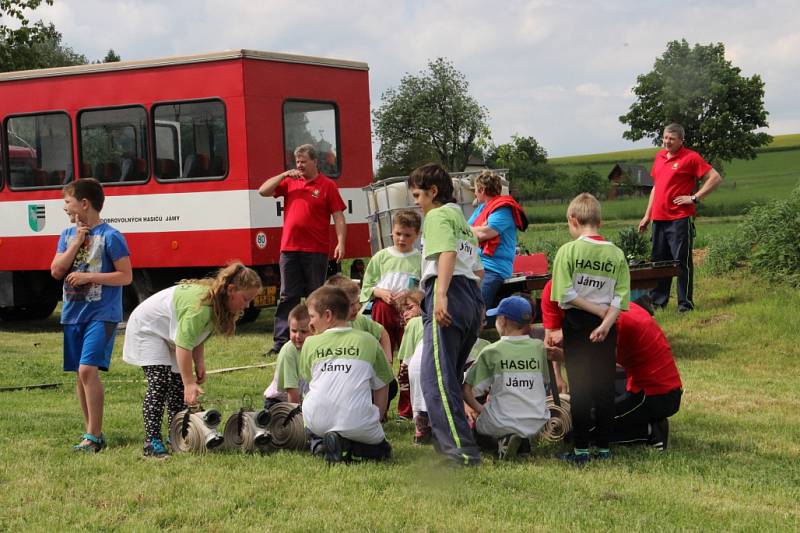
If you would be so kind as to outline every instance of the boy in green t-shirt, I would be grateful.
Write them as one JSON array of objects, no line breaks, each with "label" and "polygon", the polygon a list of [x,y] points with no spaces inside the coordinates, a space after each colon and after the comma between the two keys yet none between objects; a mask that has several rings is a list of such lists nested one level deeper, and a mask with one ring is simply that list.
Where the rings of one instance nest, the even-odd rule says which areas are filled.
[{"label": "boy in green t-shirt", "polygon": [[584,193],[577,196],[570,204],[567,211],[569,230],[574,239],[559,249],[553,263],[551,301],[557,301],[565,313],[562,327],[565,361],[570,384],[574,450],[561,455],[561,459],[581,465],[589,461],[589,432],[591,425],[590,411],[595,410],[595,442],[598,458],[610,458],[609,444],[614,414],[614,390],[616,334],[615,323],[620,311],[628,309],[630,280],[628,265],[623,252],[612,243],[603,239],[598,233],[601,222],[600,204],[592,194]]},{"label": "boy in green t-shirt", "polygon": [[308,310],[305,304],[301,303],[294,307],[288,315],[289,331],[289,341],[284,345],[279,352],[272,382],[264,393],[264,408],[268,409],[277,403],[286,402],[298,404],[302,402],[302,397],[307,391],[307,383],[299,378],[299,355],[306,338],[310,335],[309,318]]},{"label": "boy in green t-shirt", "polygon": [[480,453],[468,424],[463,403],[462,383],[464,364],[475,342],[483,313],[483,303],[478,285],[483,275],[483,269],[477,251],[477,242],[453,196],[453,185],[451,177],[441,165],[432,163],[415,169],[408,178],[408,185],[415,202],[424,212],[422,236],[422,287],[426,295],[422,307],[424,328],[421,376],[422,388],[437,450],[456,464],[465,466],[479,464]]},{"label": "boy in green t-shirt", "polygon": [[378,460],[390,457],[392,448],[387,441],[380,422],[386,411],[389,383],[393,378],[392,372],[379,344],[370,334],[352,328],[347,321],[350,304],[348,297],[341,289],[324,285],[312,293],[307,300],[310,326],[315,335],[307,338],[300,355],[300,376],[309,383],[309,391],[303,402],[303,421],[310,435],[311,451],[316,455],[323,454],[329,463],[344,462],[365,458]]},{"label": "boy in green t-shirt", "polygon": [[[476,439],[479,444],[488,448],[496,448],[500,459],[513,459],[524,440],[534,437],[550,417],[546,404],[547,364],[543,342],[529,337],[529,327],[532,317],[532,307],[526,299],[520,296],[511,296],[502,300],[496,309],[487,310],[487,316],[497,316],[496,327],[501,336],[500,340],[484,348],[468,371],[463,388],[465,401],[476,414],[475,425]],[[475,398],[488,393],[492,400],[482,405]]]}]

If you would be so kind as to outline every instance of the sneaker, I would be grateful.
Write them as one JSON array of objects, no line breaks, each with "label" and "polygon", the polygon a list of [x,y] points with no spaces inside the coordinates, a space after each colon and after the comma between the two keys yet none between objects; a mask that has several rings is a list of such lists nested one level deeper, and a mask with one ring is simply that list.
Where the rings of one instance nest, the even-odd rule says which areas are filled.
[{"label": "sneaker", "polygon": [[154,438],[146,441],[144,446],[143,451],[144,456],[151,457],[160,458],[164,458],[168,457],[168,452],[163,442],[160,439]]},{"label": "sneaker", "polygon": [[346,462],[348,454],[346,448],[344,440],[337,432],[329,432],[324,435],[323,440],[325,448],[325,460],[330,464]]},{"label": "sneaker", "polygon": [[686,306],[679,306],[678,309],[678,313],[681,314],[682,314],[693,311],[694,310],[692,307]]},{"label": "sneaker", "polygon": [[520,446],[522,442],[522,437],[515,434],[510,434],[498,439],[498,458],[501,460],[510,460],[516,457]]},{"label": "sneaker", "polygon": [[593,459],[600,460],[607,460],[612,458],[612,454],[610,450],[611,449],[597,449],[593,455]]},{"label": "sneaker", "polygon": [[589,463],[591,459],[590,455],[587,453],[577,453],[573,450],[568,452],[560,454],[556,456],[559,460],[571,463],[577,466],[583,466]]},{"label": "sneaker", "polygon": [[98,438],[91,434],[86,433],[82,435],[82,441],[78,444],[73,446],[73,450],[94,453],[98,453],[106,447],[106,443],[103,433]]},{"label": "sneaker", "polygon": [[277,357],[279,353],[280,349],[275,349],[277,348],[273,347],[262,355],[265,355],[263,356],[268,358],[273,357]]},{"label": "sneaker", "polygon": [[648,443],[650,446],[658,450],[662,451],[666,450],[668,446],[669,426],[668,419],[665,418],[658,421],[650,423],[651,431]]}]

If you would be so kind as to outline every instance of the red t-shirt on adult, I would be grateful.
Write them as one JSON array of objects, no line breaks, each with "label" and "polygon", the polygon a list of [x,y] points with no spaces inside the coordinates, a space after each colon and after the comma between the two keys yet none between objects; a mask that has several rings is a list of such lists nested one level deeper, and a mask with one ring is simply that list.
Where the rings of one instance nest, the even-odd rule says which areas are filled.
[{"label": "red t-shirt on adult", "polygon": [[674,220],[694,216],[697,210],[693,203],[678,205],[673,204],[673,199],[678,196],[693,194],[698,180],[704,176],[712,167],[696,152],[682,146],[673,156],[668,158],[669,153],[666,149],[659,151],[655,158],[651,171],[654,182],[654,194],[651,215],[652,220],[663,221]]},{"label": "red t-shirt on adult", "polygon": [[329,231],[331,216],[335,212],[344,210],[345,206],[335,182],[326,176],[319,174],[315,179],[308,181],[304,178],[285,178],[274,191],[273,197],[284,197],[284,223],[281,240],[281,252],[294,251],[322,253],[329,254]]},{"label": "red t-shirt on adult", "polygon": [[[625,369],[628,376],[627,390],[634,393],[644,390],[646,395],[660,395],[683,386],[669,345],[663,332],[651,315],[643,307],[631,302],[628,311],[621,312],[616,322],[617,335],[616,362]],[[550,301],[551,283],[548,281],[543,290],[541,304],[543,319],[543,326],[547,329],[561,329],[563,313],[557,302]]]}]

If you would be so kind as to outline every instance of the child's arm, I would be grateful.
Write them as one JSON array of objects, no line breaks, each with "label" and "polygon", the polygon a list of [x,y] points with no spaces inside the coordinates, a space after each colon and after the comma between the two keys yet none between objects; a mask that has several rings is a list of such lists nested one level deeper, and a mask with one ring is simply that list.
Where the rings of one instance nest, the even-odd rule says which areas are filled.
[{"label": "child's arm", "polygon": [[473,387],[468,383],[464,383],[462,388],[463,392],[464,400],[470,408],[472,408],[478,415],[482,413],[484,408],[475,398],[473,392]]},{"label": "child's arm", "polygon": [[193,351],[176,345],[176,357],[180,373],[184,388],[184,401],[187,406],[193,406],[197,404],[199,395],[203,394],[203,391],[198,384],[195,379],[192,372]]},{"label": "child's arm", "polygon": [[72,286],[79,286],[90,283],[109,286],[124,286],[130,284],[132,280],[132,270],[130,256],[125,256],[113,262],[115,268],[115,272],[72,272],[67,275],[65,281]]},{"label": "child's arm", "polygon": [[301,403],[301,397],[300,392],[298,388],[286,388],[285,391],[287,395],[287,399],[289,403],[294,403],[298,404]]},{"label": "child's arm", "polygon": [[204,359],[204,343],[202,343],[193,349],[192,353],[192,357],[194,364],[195,368],[196,382],[200,384],[204,383],[206,376],[205,366]]},{"label": "child's arm", "polygon": [[393,359],[391,347],[391,343],[390,338],[386,329],[384,328],[380,328],[382,329],[380,341],[379,341],[384,353],[385,357],[387,361],[390,365],[393,363]]},{"label": "child's arm", "polygon": [[76,223],[76,235],[66,248],[64,252],[57,252],[51,263],[51,274],[53,278],[60,280],[64,278],[69,272],[73,264],[77,254],[84,242],[89,230],[88,226],[80,222]]},{"label": "child's arm", "polygon": [[600,325],[591,332],[589,339],[593,342],[600,342],[604,341],[610,329],[615,323],[619,315],[620,310],[614,306],[610,306],[604,316]]},{"label": "child's arm", "polygon": [[384,420],[383,419],[386,413],[388,401],[388,384],[378,389],[373,390],[373,404],[379,408],[380,420]]},{"label": "child's arm", "polygon": [[582,297],[577,297],[569,301],[569,304],[573,306],[602,318],[605,316],[609,308],[607,305],[597,304],[593,303]]},{"label": "child's arm", "polygon": [[454,271],[456,260],[456,251],[445,251],[438,254],[436,289],[435,297],[434,314],[436,321],[442,326],[446,327],[450,325],[452,321],[448,308],[447,294]]}]

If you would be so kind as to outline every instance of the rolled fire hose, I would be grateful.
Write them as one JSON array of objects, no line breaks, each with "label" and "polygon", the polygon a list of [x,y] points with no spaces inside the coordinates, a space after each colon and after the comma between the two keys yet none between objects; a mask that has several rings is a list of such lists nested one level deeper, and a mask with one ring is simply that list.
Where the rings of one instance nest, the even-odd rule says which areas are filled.
[{"label": "rolled fire hose", "polygon": [[240,450],[248,453],[253,452],[257,449],[256,441],[263,441],[267,434],[266,421],[259,417],[260,413],[253,411],[248,411],[243,408],[231,416],[226,423],[223,435],[225,443],[224,447],[228,450]]},{"label": "rolled fire hose", "polygon": [[224,441],[223,437],[217,432],[216,428],[221,421],[221,415],[217,410],[199,411],[187,409],[175,415],[170,426],[170,438],[171,446],[174,452],[187,452],[204,453],[219,447]]},{"label": "rolled fire hose", "polygon": [[546,401],[551,417],[546,423],[541,433],[543,440],[550,442],[556,442],[561,441],[572,428],[572,423],[569,398],[569,394],[559,394],[560,405],[556,405],[553,399],[552,395],[548,395]]},{"label": "rolled fire hose", "polygon": [[256,443],[263,452],[267,446],[273,449],[293,449],[298,450],[307,448],[307,439],[300,405],[287,402],[282,402],[272,406],[268,411],[262,411],[257,415],[267,429],[267,434],[260,439],[256,439]]}]

